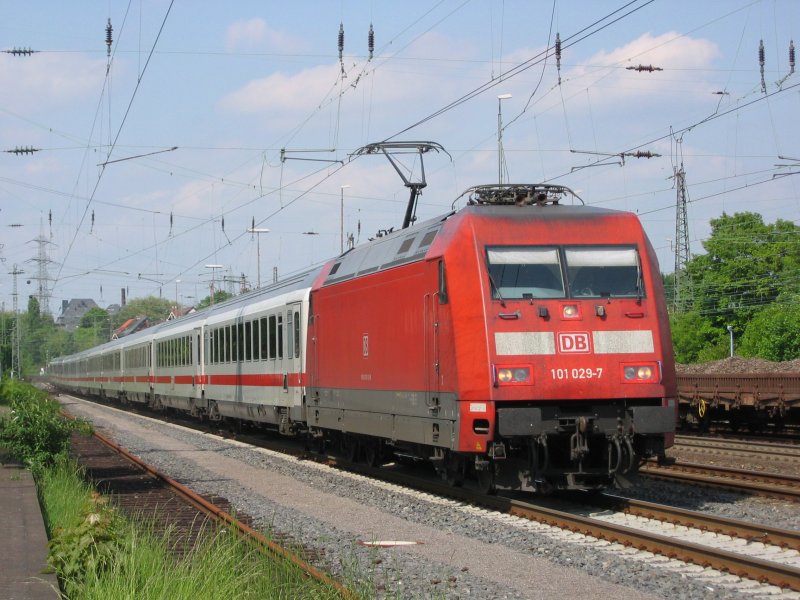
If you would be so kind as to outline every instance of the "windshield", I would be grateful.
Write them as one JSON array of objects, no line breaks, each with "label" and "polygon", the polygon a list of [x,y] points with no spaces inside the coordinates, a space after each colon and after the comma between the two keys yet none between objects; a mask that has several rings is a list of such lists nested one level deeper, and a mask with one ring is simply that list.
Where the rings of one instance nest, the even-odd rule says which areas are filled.
[{"label": "windshield", "polygon": [[625,247],[583,247],[579,248],[565,248],[565,254],[570,295],[574,298],[629,297],[642,295],[639,259],[635,248]]},{"label": "windshield", "polygon": [[[487,261],[493,299],[508,300],[515,299],[582,298],[638,297],[644,294],[641,284],[641,270],[637,250],[630,246],[558,247],[548,246],[487,247]],[[567,273],[567,290],[562,273]]]},{"label": "windshield", "polygon": [[489,271],[492,284],[492,298],[504,299],[563,298],[565,295],[558,250],[552,247],[505,247],[503,248],[492,248],[487,250]]}]

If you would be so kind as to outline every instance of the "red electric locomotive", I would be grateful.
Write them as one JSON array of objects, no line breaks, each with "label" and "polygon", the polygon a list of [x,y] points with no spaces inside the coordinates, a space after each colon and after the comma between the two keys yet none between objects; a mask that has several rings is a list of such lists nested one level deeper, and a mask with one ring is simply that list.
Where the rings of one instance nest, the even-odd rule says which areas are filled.
[{"label": "red electric locomotive", "polygon": [[[553,185],[494,185],[470,189],[466,208],[389,234],[344,253],[326,265],[186,317],[50,363],[52,382],[64,389],[162,408],[170,407],[210,419],[239,419],[341,445],[351,457],[378,463],[393,454],[431,460],[443,477],[454,483],[473,476],[483,489],[505,488],[540,491],[556,488],[597,488],[623,482],[645,456],[661,456],[672,441],[676,411],[676,382],[666,308],[655,254],[634,214],[558,203],[570,190]],[[413,194],[404,225],[413,221]]]},{"label": "red electric locomotive", "polygon": [[483,489],[504,488],[543,491],[551,489],[596,488],[623,482],[645,456],[661,456],[672,443],[676,411],[676,381],[666,306],[656,256],[635,214],[559,203],[569,189],[550,185],[497,185],[472,188],[463,210],[394,233],[346,253],[326,265],[311,288],[307,353],[306,425],[317,436],[339,435],[352,457],[360,453],[375,463],[389,450],[431,460],[444,477],[455,483],[473,474]]}]

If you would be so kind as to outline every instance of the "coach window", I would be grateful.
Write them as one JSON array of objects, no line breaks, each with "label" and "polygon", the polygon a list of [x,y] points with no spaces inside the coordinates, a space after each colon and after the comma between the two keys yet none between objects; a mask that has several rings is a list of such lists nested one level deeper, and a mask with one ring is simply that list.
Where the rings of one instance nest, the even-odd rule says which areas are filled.
[{"label": "coach window", "polygon": [[239,363],[244,360],[245,353],[244,351],[245,349],[244,324],[239,322],[236,326],[237,346],[237,350],[236,359]]},{"label": "coach window", "polygon": [[268,321],[266,317],[260,319],[260,345],[261,349],[260,354],[261,361],[269,359],[269,340],[268,336],[269,332]]},{"label": "coach window", "polygon": [[245,322],[245,360],[250,361],[253,357],[252,329],[252,321]]},{"label": "coach window", "polygon": [[276,356],[280,359],[283,359],[283,354],[284,350],[283,346],[284,342],[283,321],[283,317],[280,313],[277,317],[277,333],[278,337],[277,344],[278,355]]},{"label": "coach window", "polygon": [[275,315],[269,315],[269,359],[275,359],[277,355],[277,336],[276,319]]},{"label": "coach window", "polygon": [[563,298],[565,294],[558,251],[555,247],[513,246],[515,247],[499,247],[487,248],[488,269],[493,299],[524,299]]},{"label": "coach window", "polygon": [[224,329],[224,362],[231,362],[232,350],[232,344],[231,327],[227,325]]},{"label": "coach window", "polygon": [[260,356],[260,344],[259,325],[260,323],[258,319],[252,321],[252,361],[258,361]]},{"label": "coach window", "polygon": [[295,311],[294,316],[294,336],[295,340],[294,349],[294,357],[299,359],[300,355],[300,316],[298,311]]}]

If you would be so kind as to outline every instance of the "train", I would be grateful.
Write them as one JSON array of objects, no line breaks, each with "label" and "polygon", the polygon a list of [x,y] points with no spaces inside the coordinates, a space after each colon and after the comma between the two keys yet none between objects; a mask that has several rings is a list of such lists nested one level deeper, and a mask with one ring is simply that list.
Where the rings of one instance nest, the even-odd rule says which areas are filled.
[{"label": "train", "polygon": [[746,430],[752,433],[771,433],[796,434],[800,425],[800,372],[789,372],[689,373],[678,374],[679,419],[678,423],[679,429],[707,431],[712,427],[734,431]]},{"label": "train", "polygon": [[319,266],[197,312],[50,362],[46,372],[59,390],[183,412],[203,419],[253,423],[285,435],[302,436],[316,449],[341,451],[347,458],[376,465],[399,459],[429,462],[448,484],[474,486],[489,493],[507,489],[541,493],[567,489],[596,489],[626,485],[645,458],[662,458],[673,443],[678,406],[675,368],[664,292],[656,254],[635,214],[585,205],[568,187],[549,184],[494,184],[469,188],[446,214],[390,232],[348,250]]}]

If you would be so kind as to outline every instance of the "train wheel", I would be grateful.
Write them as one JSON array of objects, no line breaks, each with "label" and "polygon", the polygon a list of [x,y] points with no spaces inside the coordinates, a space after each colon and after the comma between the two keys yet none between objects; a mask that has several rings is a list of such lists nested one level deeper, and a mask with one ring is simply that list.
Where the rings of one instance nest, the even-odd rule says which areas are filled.
[{"label": "train wheel", "polygon": [[487,469],[476,470],[476,476],[478,491],[483,494],[490,495],[496,493],[494,470],[494,465],[490,463]]},{"label": "train wheel", "polygon": [[363,448],[364,452],[363,453],[364,462],[371,467],[376,467],[382,464],[382,445],[380,441],[371,441],[373,442],[366,443]]},{"label": "train wheel", "polygon": [[458,456],[451,453],[448,453],[442,473],[442,477],[447,484],[452,487],[462,487],[465,478],[466,466],[465,462]]},{"label": "train wheel", "polygon": [[350,462],[357,462],[360,452],[360,445],[359,441],[355,438],[351,436],[346,436],[343,442],[343,451],[346,459]]}]

